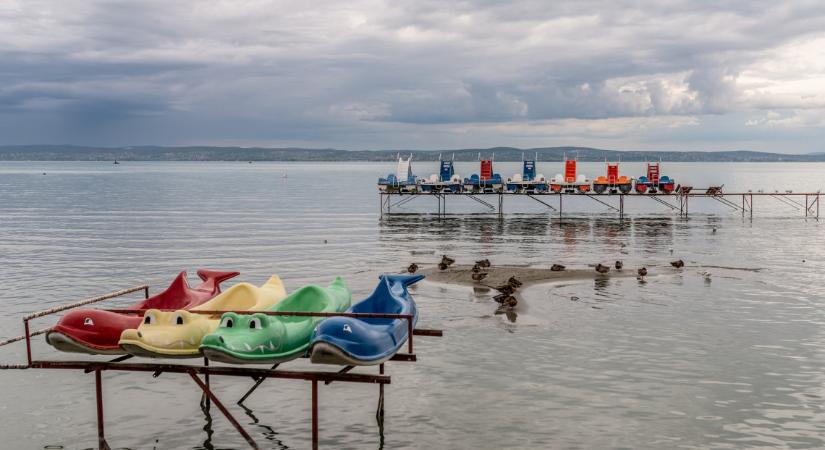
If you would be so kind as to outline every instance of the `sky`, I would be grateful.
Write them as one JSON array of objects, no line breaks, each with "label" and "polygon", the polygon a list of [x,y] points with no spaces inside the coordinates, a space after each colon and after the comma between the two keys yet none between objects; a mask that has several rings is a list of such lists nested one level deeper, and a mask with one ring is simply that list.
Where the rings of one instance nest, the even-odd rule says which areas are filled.
[{"label": "sky", "polygon": [[213,145],[363,149],[432,149],[513,146],[519,147],[586,146],[613,149],[690,150],[755,150],[794,153],[825,151],[825,4],[821,1],[623,1],[430,1],[426,0],[266,1],[0,0],[0,144],[153,145]]}]

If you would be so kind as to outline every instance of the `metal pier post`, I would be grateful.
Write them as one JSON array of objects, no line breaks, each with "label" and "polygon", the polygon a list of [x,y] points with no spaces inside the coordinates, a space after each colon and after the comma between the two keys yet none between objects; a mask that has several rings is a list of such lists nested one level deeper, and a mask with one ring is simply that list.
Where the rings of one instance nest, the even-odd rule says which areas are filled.
[{"label": "metal pier post", "polygon": [[318,393],[318,382],[315,378],[312,382],[311,407],[312,411],[312,446],[313,450],[317,450],[319,446],[318,437],[318,405],[317,401]]},{"label": "metal pier post", "polygon": [[562,209],[563,201],[563,193],[559,192],[559,219],[560,223],[562,219],[562,215],[563,207]]},{"label": "metal pier post", "polygon": [[101,370],[96,368],[95,373],[96,401],[97,413],[98,443],[99,450],[111,450],[105,438],[104,427],[103,400],[102,402],[102,383]]},{"label": "metal pier post", "polygon": [[498,214],[500,217],[503,216],[503,193],[499,193],[498,195],[499,199],[498,204]]},{"label": "metal pier post", "polygon": [[619,197],[619,207],[620,219],[623,219],[624,215],[624,194],[620,194]]},{"label": "metal pier post", "polygon": [[[382,424],[384,417],[384,384],[379,384],[379,400],[376,415],[377,420]],[[379,374],[384,376],[384,365],[382,362],[379,366]]]}]

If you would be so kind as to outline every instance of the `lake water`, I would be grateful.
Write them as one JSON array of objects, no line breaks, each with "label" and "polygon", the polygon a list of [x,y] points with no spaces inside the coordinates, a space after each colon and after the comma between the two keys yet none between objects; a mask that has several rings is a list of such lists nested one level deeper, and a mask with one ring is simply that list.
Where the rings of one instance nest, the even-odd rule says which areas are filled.
[{"label": "lake water", "polygon": [[[693,200],[688,220],[647,199],[628,199],[629,217],[622,221],[606,207],[586,199],[565,200],[565,220],[530,199],[506,199],[503,221],[468,199],[449,199],[447,217],[400,215],[380,218],[375,179],[393,170],[393,164],[341,163],[213,163],[1,162],[0,173],[0,339],[22,334],[21,315],[137,284],[149,283],[156,294],[180,271],[206,267],[242,271],[237,280],[261,284],[272,272],[281,275],[290,290],[310,282],[325,283],[340,274],[352,285],[355,300],[370,294],[379,273],[399,271],[412,261],[432,265],[444,252],[465,263],[486,256],[496,264],[547,265],[558,262],[574,268],[622,259],[630,270],[645,264],[654,274],[644,284],[631,277],[536,285],[525,290],[516,322],[493,314],[496,306],[489,293],[424,281],[414,289],[423,327],[444,329],[444,338],[417,338],[418,363],[389,363],[384,430],[376,425],[377,386],[337,383],[320,387],[320,435],[323,448],[423,448],[716,449],[825,448],[825,227],[798,209],[770,198],[756,198],[754,221],[712,200]],[[206,414],[199,406],[200,393],[189,378],[176,374],[104,373],[106,432],[113,449],[245,448],[245,442],[216,409]],[[94,376],[77,371],[0,371],[0,433],[7,448],[95,448]],[[245,378],[212,378],[215,391],[264,448],[308,448],[310,435],[309,382],[267,380],[242,409],[234,404],[253,382]],[[665,164],[663,173],[698,187],[725,183],[725,190],[816,191],[825,187],[825,164]],[[434,199],[418,199],[392,212],[436,212]],[[25,346],[18,344],[0,348],[2,362],[24,362]],[[74,359],[51,349],[40,336],[35,339],[35,357]],[[562,164],[539,162],[539,171],[552,177]],[[500,163],[496,169],[506,176],[518,171],[519,163]],[[627,175],[642,175],[642,164],[626,163],[621,170]],[[414,164],[420,176],[436,171],[436,162]],[[591,176],[603,172],[603,164],[587,163],[581,169]],[[672,271],[669,260],[683,258],[689,267]],[[459,163],[457,171],[467,176],[477,164]],[[309,363],[295,360],[285,368],[311,368]],[[32,325],[36,329],[54,322],[49,317]],[[697,273],[702,269],[713,273],[709,282]],[[127,305],[132,297],[108,305]]]}]

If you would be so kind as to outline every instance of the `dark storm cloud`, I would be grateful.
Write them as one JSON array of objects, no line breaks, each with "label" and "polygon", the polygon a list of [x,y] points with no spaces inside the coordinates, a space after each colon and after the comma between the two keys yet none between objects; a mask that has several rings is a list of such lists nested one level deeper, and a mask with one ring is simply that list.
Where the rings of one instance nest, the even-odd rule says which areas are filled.
[{"label": "dark storm cloud", "polygon": [[[825,68],[805,62],[822,55],[825,8],[818,2],[623,2],[466,1],[462,2],[392,1],[313,2],[233,1],[122,1],[7,1],[0,5],[0,31],[6,39],[0,43],[0,130],[6,142],[36,141],[117,144],[210,142],[357,146],[396,145],[405,141],[425,146],[517,144],[541,145],[557,139],[610,139],[632,145],[680,134],[669,132],[657,136],[654,128],[702,127],[709,116],[724,115],[737,118],[731,133],[745,135],[759,129],[817,125],[825,102],[818,90]],[[31,135],[38,122],[51,124],[51,130]]]}]

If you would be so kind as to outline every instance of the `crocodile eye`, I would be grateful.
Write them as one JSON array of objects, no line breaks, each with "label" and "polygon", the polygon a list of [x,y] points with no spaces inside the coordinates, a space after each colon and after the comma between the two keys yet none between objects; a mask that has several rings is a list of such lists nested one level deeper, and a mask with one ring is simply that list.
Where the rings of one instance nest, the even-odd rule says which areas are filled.
[{"label": "crocodile eye", "polygon": [[178,325],[183,325],[184,323],[184,319],[182,315],[180,314],[176,314],[175,317],[175,324]]},{"label": "crocodile eye", "polygon": [[251,329],[258,329],[262,328],[261,320],[258,318],[253,318],[250,320],[249,327]]},{"label": "crocodile eye", "polygon": [[153,325],[156,323],[156,319],[154,315],[150,314],[144,317],[144,319],[143,323],[149,325]]},{"label": "crocodile eye", "polygon": [[225,317],[222,321],[220,325],[220,327],[225,328],[232,328],[234,324],[233,318],[229,317]]},{"label": "crocodile eye", "polygon": [[84,320],[84,325],[89,326],[94,326],[94,322],[91,317],[86,317]]}]

